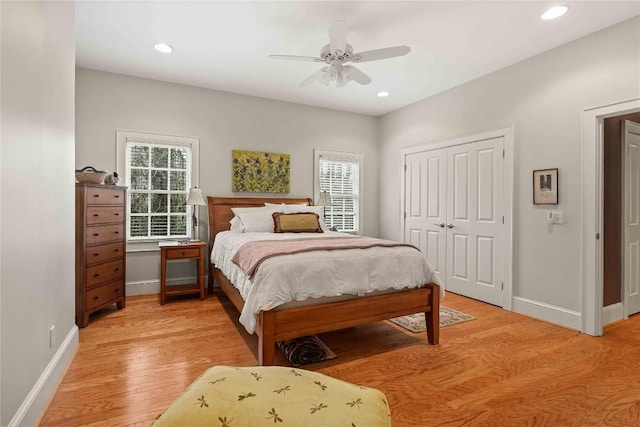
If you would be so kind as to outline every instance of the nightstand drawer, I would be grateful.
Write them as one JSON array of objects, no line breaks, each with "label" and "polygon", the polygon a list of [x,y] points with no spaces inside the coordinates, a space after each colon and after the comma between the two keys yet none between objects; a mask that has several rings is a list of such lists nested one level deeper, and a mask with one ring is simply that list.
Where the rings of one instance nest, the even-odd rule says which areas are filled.
[{"label": "nightstand drawer", "polygon": [[123,222],[125,218],[125,213],[124,206],[113,207],[107,206],[91,206],[87,207],[86,214],[86,224],[89,225],[95,224],[106,223]]},{"label": "nightstand drawer", "polygon": [[194,258],[198,258],[200,254],[200,248],[190,248],[184,247],[186,248],[176,248],[168,249],[166,255],[168,259],[173,259]]},{"label": "nightstand drawer", "polygon": [[126,203],[125,196],[125,189],[107,188],[91,187],[87,187],[86,194],[87,192],[86,201],[87,205],[105,205],[114,204],[120,205]]},{"label": "nightstand drawer", "polygon": [[124,234],[125,227],[124,222],[120,224],[107,225],[86,227],[86,243],[90,245],[93,244],[115,241],[124,240]]},{"label": "nightstand drawer", "polygon": [[99,287],[87,290],[85,298],[85,304],[88,310],[95,308],[121,297],[124,295],[124,281],[120,280],[115,282],[109,283]]},{"label": "nightstand drawer", "polygon": [[97,263],[116,258],[121,258],[124,254],[125,247],[124,240],[120,242],[112,243],[97,246],[87,247],[85,251],[85,261],[86,265],[96,264]]},{"label": "nightstand drawer", "polygon": [[119,278],[124,278],[124,264],[123,260],[118,260],[90,267],[89,266],[86,270],[85,282],[87,287],[92,286]]}]

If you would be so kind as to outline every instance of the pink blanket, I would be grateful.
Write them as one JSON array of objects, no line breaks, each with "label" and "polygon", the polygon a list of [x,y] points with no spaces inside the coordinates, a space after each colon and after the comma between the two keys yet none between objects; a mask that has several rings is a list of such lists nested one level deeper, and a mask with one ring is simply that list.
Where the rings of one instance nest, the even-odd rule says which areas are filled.
[{"label": "pink blanket", "polygon": [[275,256],[321,250],[361,249],[379,246],[384,247],[404,246],[415,247],[409,244],[379,239],[363,236],[357,236],[353,237],[337,237],[315,238],[306,238],[286,240],[265,240],[250,242],[243,244],[231,260],[241,268],[252,278],[260,264],[265,260]]}]

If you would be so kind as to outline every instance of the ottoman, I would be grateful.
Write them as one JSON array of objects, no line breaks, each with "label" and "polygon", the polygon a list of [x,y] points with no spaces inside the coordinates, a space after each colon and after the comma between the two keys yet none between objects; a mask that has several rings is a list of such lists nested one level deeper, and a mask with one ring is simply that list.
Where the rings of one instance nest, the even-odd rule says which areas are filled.
[{"label": "ottoman", "polygon": [[275,366],[261,367],[234,367],[216,366],[209,369],[194,382],[154,423],[153,427],[170,426],[211,426],[228,427],[279,426],[331,426],[366,427],[391,426],[391,418],[386,396],[378,390],[359,386],[321,374],[301,369]]}]

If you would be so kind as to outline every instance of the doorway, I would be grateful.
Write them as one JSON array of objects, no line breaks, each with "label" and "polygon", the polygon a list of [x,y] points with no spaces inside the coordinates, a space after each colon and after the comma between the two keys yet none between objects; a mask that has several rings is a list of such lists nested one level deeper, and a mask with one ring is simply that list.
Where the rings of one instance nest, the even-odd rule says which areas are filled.
[{"label": "doorway", "polygon": [[[601,238],[605,232],[605,194],[608,194],[605,187],[604,146],[604,123],[606,119],[623,115],[640,112],[640,98],[627,101],[583,110],[582,185],[582,266],[581,277],[582,289],[581,332],[598,337],[603,334],[604,280],[605,275],[604,266],[605,238]],[[614,262],[614,267],[609,267],[607,272],[616,268],[621,276],[621,267]],[[608,243],[620,248],[622,244],[617,244],[612,240]],[[618,224],[618,239],[623,238]],[[621,212],[621,202],[617,203],[617,209]],[[609,231],[609,236],[615,236],[616,232]],[[618,221],[622,225],[621,214]],[[618,279],[618,289],[621,283]],[[612,189],[611,194],[617,192]],[[623,252],[619,249],[619,256]],[[617,183],[622,179],[621,175]]]},{"label": "doorway", "polygon": [[637,288],[636,263],[624,257],[636,259],[634,248],[638,246],[637,239],[630,239],[638,227],[637,220],[627,221],[631,217],[637,217],[638,211],[628,204],[635,201],[630,196],[638,182],[637,171],[637,156],[632,156],[637,150],[625,148],[623,131],[626,121],[640,123],[640,111],[603,119],[603,126],[603,273],[603,325],[614,321],[623,319],[638,310],[629,311],[625,299],[629,294],[624,283],[633,279]]}]

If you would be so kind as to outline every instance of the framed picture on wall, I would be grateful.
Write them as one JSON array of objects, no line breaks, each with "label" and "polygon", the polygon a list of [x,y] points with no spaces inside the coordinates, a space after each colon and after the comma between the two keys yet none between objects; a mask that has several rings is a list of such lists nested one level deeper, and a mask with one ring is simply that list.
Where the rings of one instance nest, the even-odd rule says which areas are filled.
[{"label": "framed picture on wall", "polygon": [[535,170],[533,172],[533,203],[537,205],[558,205],[558,168],[551,169]]}]

